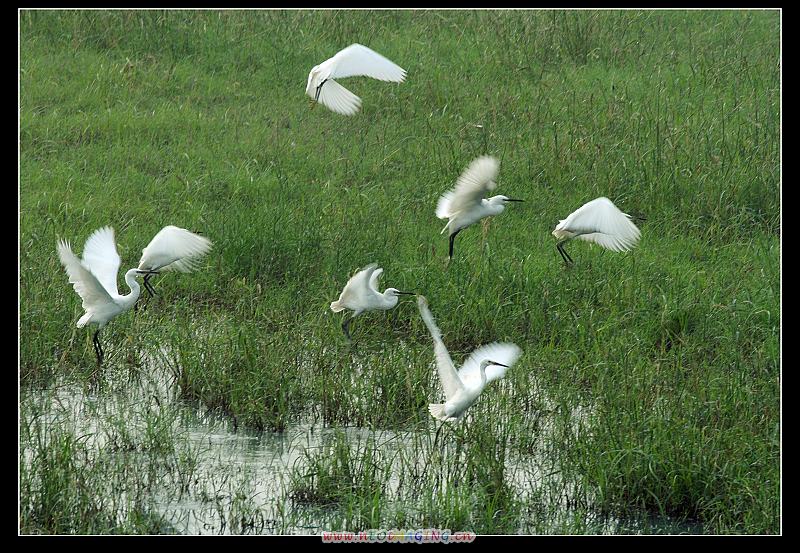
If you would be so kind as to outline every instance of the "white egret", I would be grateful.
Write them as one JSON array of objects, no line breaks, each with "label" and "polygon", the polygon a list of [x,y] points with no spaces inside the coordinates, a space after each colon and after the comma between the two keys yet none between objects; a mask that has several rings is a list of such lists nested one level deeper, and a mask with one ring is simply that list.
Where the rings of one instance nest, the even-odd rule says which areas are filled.
[{"label": "white egret", "polygon": [[434,418],[447,422],[460,420],[465,412],[477,399],[487,384],[504,376],[507,369],[515,363],[522,353],[521,349],[513,343],[491,343],[475,349],[466,360],[460,369],[456,370],[430,311],[425,297],[420,295],[418,299],[418,307],[423,320],[430,332],[434,342],[434,349],[438,374],[446,397],[446,403],[429,404],[429,411]]},{"label": "white egret", "polygon": [[199,263],[199,259],[211,249],[212,243],[209,239],[179,227],[170,225],[163,228],[142,251],[142,255],[138,267],[139,271],[147,271],[143,283],[145,288],[152,297],[156,292],[148,281],[153,275],[163,271],[175,270],[186,273],[196,269]]},{"label": "white egret", "polygon": [[356,43],[345,48],[329,59],[313,67],[308,77],[306,92],[314,101],[312,108],[319,102],[335,112],[345,115],[354,115],[360,108],[361,102],[360,98],[338,83],[335,79],[358,76],[368,76],[382,81],[401,82],[405,79],[406,71],[388,59],[367,47]]},{"label": "white egret", "polygon": [[556,246],[566,265],[574,262],[564,248],[565,243],[575,238],[595,243],[607,249],[614,251],[627,251],[636,245],[640,238],[640,231],[631,220],[631,216],[622,212],[607,197],[601,197],[587,203],[559,222],[552,234],[558,241]]},{"label": "white egret", "polygon": [[120,264],[120,258],[116,250],[113,227],[107,226],[95,231],[85,242],[82,261],[73,253],[69,241],[59,240],[57,248],[60,260],[75,290],[82,299],[82,306],[86,313],[77,321],[77,327],[81,328],[90,322],[99,326],[93,336],[93,343],[99,366],[102,362],[104,353],[99,340],[99,333],[110,320],[133,307],[140,294],[140,286],[135,277],[149,272],[134,268],[125,272],[125,281],[131,291],[127,294],[122,296],[117,290],[117,274]]},{"label": "white egret", "polygon": [[343,321],[342,328],[347,338],[351,339],[349,331],[349,325],[355,317],[366,311],[381,310],[388,310],[396,306],[400,295],[415,295],[411,292],[403,292],[393,288],[387,288],[382,294],[378,290],[378,279],[384,270],[378,267],[376,263],[372,263],[362,270],[353,275],[347,282],[338,299],[330,304],[331,310],[337,313],[349,308],[354,314]]},{"label": "white egret", "polygon": [[446,192],[439,198],[436,210],[437,217],[441,219],[450,219],[439,234],[449,231],[449,259],[452,259],[455,237],[463,229],[488,216],[498,215],[504,211],[506,202],[521,202],[525,200],[513,199],[503,195],[498,195],[485,199],[486,194],[496,187],[495,179],[499,169],[499,163],[496,158],[489,156],[483,156],[473,160],[469,166],[460,176],[454,188]]}]

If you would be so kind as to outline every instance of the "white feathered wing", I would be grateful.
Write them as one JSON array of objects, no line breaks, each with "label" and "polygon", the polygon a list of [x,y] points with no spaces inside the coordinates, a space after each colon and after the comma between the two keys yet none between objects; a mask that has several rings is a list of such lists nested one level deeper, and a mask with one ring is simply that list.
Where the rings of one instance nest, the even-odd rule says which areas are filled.
[{"label": "white feathered wing", "polygon": [[523,351],[514,343],[499,343],[495,342],[479,347],[473,351],[458,371],[458,375],[465,387],[470,388],[478,387],[480,383],[480,363],[486,359],[508,366],[491,365],[485,368],[487,383],[503,377],[506,372],[518,359]]},{"label": "white feathered wing", "polygon": [[95,312],[109,305],[113,300],[107,289],[89,269],[72,251],[69,242],[64,240],[59,240],[58,245],[59,258],[69,278],[69,282],[73,285],[75,292],[82,298],[82,307],[85,313],[76,324],[79,328],[85,326],[90,320]]},{"label": "white feathered wing", "polygon": [[576,238],[597,244],[612,251],[627,251],[636,246],[640,238],[641,232],[631,220],[629,216],[618,209],[608,198],[601,197],[587,203],[571,214],[557,226],[555,230],[566,230],[577,235]]},{"label": "white feathered wing", "polygon": [[[489,192],[496,187],[495,180],[499,170],[499,163],[496,158],[489,156],[482,156],[474,160],[460,176],[455,186],[450,190],[441,195],[437,203],[436,214],[439,219],[452,218],[465,209],[472,209],[479,205]],[[443,233],[449,227],[446,225],[441,232]]]},{"label": "white feathered wing", "polygon": [[361,304],[363,295],[368,289],[372,275],[377,270],[377,263],[372,263],[354,274],[348,281],[342,291],[338,300],[334,301],[330,305],[331,310],[338,313],[346,308],[348,304]]},{"label": "white feathered wing", "polygon": [[145,270],[162,271],[175,270],[186,273],[198,269],[199,261],[213,246],[212,242],[207,238],[191,232],[185,229],[170,225],[163,228],[142,251],[142,256],[138,266],[138,270]]}]

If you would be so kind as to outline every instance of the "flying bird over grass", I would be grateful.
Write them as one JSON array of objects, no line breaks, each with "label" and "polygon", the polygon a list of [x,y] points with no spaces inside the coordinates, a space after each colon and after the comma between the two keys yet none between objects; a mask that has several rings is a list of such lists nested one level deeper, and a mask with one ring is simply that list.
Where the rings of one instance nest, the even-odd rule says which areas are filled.
[{"label": "flying bird over grass", "polygon": [[113,227],[107,226],[95,231],[85,242],[82,261],[73,253],[69,241],[59,240],[57,249],[60,259],[75,290],[82,299],[82,306],[85,311],[84,315],[77,321],[77,327],[81,328],[90,323],[96,324],[98,328],[93,335],[93,343],[99,366],[102,362],[104,354],[99,338],[99,333],[108,322],[120,314],[132,308],[140,294],[140,286],[135,277],[149,272],[132,268],[125,273],[125,281],[131,292],[122,296],[117,290],[117,274],[120,264],[120,258],[116,250]]},{"label": "flying bird over grass", "polygon": [[500,214],[504,211],[506,202],[522,202],[522,199],[513,199],[503,195],[498,195],[485,199],[486,194],[495,188],[499,164],[496,158],[489,156],[476,158],[461,175],[454,188],[446,192],[439,198],[435,214],[441,219],[449,219],[440,234],[449,231],[449,259],[453,258],[454,241],[457,234],[467,227],[486,217]]},{"label": "flying bird over grass", "polygon": [[153,275],[163,271],[175,270],[186,273],[195,270],[199,264],[199,259],[205,255],[212,247],[212,243],[209,239],[182,228],[170,225],[163,228],[142,251],[142,256],[138,266],[139,271],[146,272],[143,283],[145,288],[152,297],[156,292],[148,281]]},{"label": "flying bird over grass", "polygon": [[574,262],[564,248],[565,243],[575,238],[594,243],[613,251],[627,251],[636,246],[640,238],[640,231],[631,220],[631,216],[622,212],[607,197],[601,197],[587,203],[559,222],[552,234],[558,241],[556,246],[566,265]]},{"label": "flying bird over grass", "polygon": [[346,337],[350,340],[349,326],[353,319],[363,312],[377,310],[388,310],[396,306],[400,295],[415,295],[411,292],[403,292],[393,288],[387,288],[382,294],[378,290],[378,280],[383,271],[376,263],[372,263],[362,270],[358,272],[350,278],[341,293],[339,299],[330,304],[331,311],[338,313],[346,309],[353,310],[353,315],[343,321],[342,328]]},{"label": "flying bird over grass", "polygon": [[433,339],[437,370],[446,398],[446,403],[429,404],[429,410],[432,416],[439,420],[448,422],[460,420],[466,411],[477,399],[487,384],[492,381],[503,377],[507,369],[515,363],[522,353],[521,349],[513,343],[492,343],[480,347],[473,351],[457,372],[430,311],[425,296],[419,296],[417,301],[420,313]]},{"label": "flying bird over grass", "polygon": [[314,101],[312,108],[319,102],[331,110],[344,115],[353,115],[359,111],[361,103],[360,98],[338,83],[336,79],[359,76],[371,77],[382,81],[401,82],[405,79],[406,71],[388,59],[367,47],[357,43],[349,46],[339,52],[331,58],[312,68],[308,78],[306,92]]}]

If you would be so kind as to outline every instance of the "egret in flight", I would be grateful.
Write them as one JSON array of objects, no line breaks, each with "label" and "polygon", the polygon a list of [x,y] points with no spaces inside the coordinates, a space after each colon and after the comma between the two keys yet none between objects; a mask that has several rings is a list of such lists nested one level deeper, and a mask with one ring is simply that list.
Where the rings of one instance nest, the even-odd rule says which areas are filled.
[{"label": "egret in flight", "polygon": [[102,362],[104,354],[99,338],[99,333],[106,324],[118,315],[132,308],[140,294],[140,286],[135,277],[149,272],[134,268],[125,272],[125,281],[131,292],[122,296],[117,290],[117,274],[120,264],[120,258],[116,249],[113,227],[107,226],[95,231],[85,242],[82,261],[73,253],[69,241],[59,240],[57,248],[60,260],[75,290],[82,299],[82,306],[85,311],[84,315],[77,321],[77,327],[81,328],[90,323],[96,324],[98,328],[93,335],[93,343],[99,366]]},{"label": "egret in flight", "polygon": [[339,299],[330,304],[331,310],[337,313],[349,308],[354,314],[343,321],[342,328],[346,337],[350,340],[349,326],[353,319],[365,311],[382,310],[388,310],[396,306],[400,295],[414,295],[414,292],[403,292],[393,288],[387,288],[382,294],[378,290],[378,280],[383,271],[376,263],[372,263],[362,270],[358,272],[350,278],[341,293]]},{"label": "egret in flight", "polygon": [[449,259],[453,258],[454,241],[457,234],[467,227],[486,217],[500,214],[504,211],[506,202],[522,202],[522,199],[513,199],[503,195],[498,195],[485,199],[486,194],[497,186],[495,182],[499,168],[499,161],[495,158],[488,155],[475,159],[461,175],[454,188],[446,192],[439,198],[436,210],[437,217],[441,219],[450,219],[439,234],[449,231]]},{"label": "egret in flight", "polygon": [[331,58],[313,67],[308,77],[306,92],[314,101],[312,108],[319,102],[331,110],[344,115],[354,115],[360,108],[361,102],[360,98],[338,83],[335,79],[358,76],[365,76],[374,78],[382,81],[401,82],[405,79],[406,71],[388,59],[367,47],[360,44],[353,44],[340,51]]},{"label": "egret in flight", "polygon": [[196,269],[199,264],[199,259],[211,249],[212,243],[209,239],[179,227],[169,225],[163,228],[142,251],[142,256],[138,266],[139,270],[146,273],[143,282],[145,288],[152,297],[156,292],[148,281],[153,275],[163,271],[176,270],[186,273]]},{"label": "egret in flight", "polygon": [[558,240],[556,246],[566,264],[572,264],[573,260],[564,249],[564,244],[573,238],[595,243],[607,249],[614,251],[628,251],[636,245],[640,238],[640,231],[631,220],[631,216],[622,212],[607,197],[600,197],[587,203],[572,213],[565,219],[560,221],[551,234]]},{"label": "egret in flight", "polygon": [[429,309],[426,298],[420,295],[417,300],[420,313],[433,339],[437,369],[446,397],[446,403],[429,404],[429,410],[432,416],[439,420],[448,422],[460,420],[466,411],[477,399],[487,384],[492,381],[503,377],[507,369],[515,363],[522,353],[521,349],[513,343],[491,343],[480,347],[473,351],[458,371],[456,370]]}]

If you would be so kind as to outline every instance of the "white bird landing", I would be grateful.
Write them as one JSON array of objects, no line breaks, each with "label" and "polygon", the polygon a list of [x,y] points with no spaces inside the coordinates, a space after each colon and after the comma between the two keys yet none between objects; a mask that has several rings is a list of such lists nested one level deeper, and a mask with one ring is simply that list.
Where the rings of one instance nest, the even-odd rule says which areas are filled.
[{"label": "white bird landing", "polygon": [[138,269],[147,272],[143,282],[145,288],[152,297],[156,292],[148,281],[153,275],[163,271],[175,270],[186,273],[190,272],[198,268],[200,259],[210,250],[213,244],[209,239],[179,227],[169,225],[164,227],[143,250]]},{"label": "white bird landing", "polygon": [[318,101],[331,110],[344,115],[354,115],[360,108],[361,102],[360,98],[338,83],[335,79],[358,76],[365,76],[374,78],[382,81],[401,82],[405,79],[406,71],[388,59],[367,47],[357,43],[349,46],[339,52],[331,58],[312,68],[308,78],[306,92],[315,102],[312,109]]},{"label": "white bird landing", "polygon": [[557,248],[565,263],[570,264],[574,262],[564,248],[565,243],[575,238],[594,243],[613,251],[628,251],[636,245],[640,238],[640,231],[631,220],[631,216],[622,212],[607,197],[601,197],[587,203],[572,213],[565,219],[560,221],[551,234],[558,240]]},{"label": "white bird landing", "polygon": [[350,340],[349,325],[353,319],[365,311],[382,310],[388,310],[396,306],[400,294],[415,295],[410,292],[403,292],[393,288],[387,288],[382,294],[378,290],[378,279],[384,270],[378,267],[376,263],[372,263],[362,270],[353,275],[348,281],[341,293],[339,299],[330,304],[331,311],[338,313],[346,309],[352,310],[353,314],[350,318],[345,317],[342,327],[346,337]]},{"label": "white bird landing", "polygon": [[461,419],[466,411],[477,399],[487,384],[492,381],[504,377],[506,370],[516,362],[522,352],[518,346],[512,343],[492,343],[480,347],[473,351],[458,371],[456,370],[429,309],[426,298],[420,295],[418,299],[418,305],[421,316],[433,338],[437,369],[446,397],[446,403],[429,404],[429,412],[436,419],[449,422]]},{"label": "white bird landing", "polygon": [[523,200],[509,198],[503,195],[498,195],[485,199],[486,194],[497,186],[495,182],[499,168],[499,163],[496,158],[489,156],[484,156],[475,159],[461,175],[454,188],[446,192],[439,198],[436,210],[437,217],[441,219],[450,219],[439,234],[449,231],[449,258],[452,260],[455,236],[463,229],[488,216],[498,215],[504,211],[506,202],[522,202]]},{"label": "white bird landing", "polygon": [[125,281],[131,291],[126,295],[120,295],[117,288],[117,274],[120,264],[120,258],[116,250],[113,227],[107,226],[95,231],[86,241],[82,261],[73,253],[69,241],[59,240],[57,248],[60,260],[75,290],[82,299],[82,306],[86,313],[77,321],[77,327],[81,328],[90,322],[99,326],[93,337],[93,343],[99,366],[101,364],[104,354],[99,338],[100,331],[110,320],[133,307],[140,294],[140,286],[135,277],[148,272],[137,269],[130,269],[125,274]]}]

